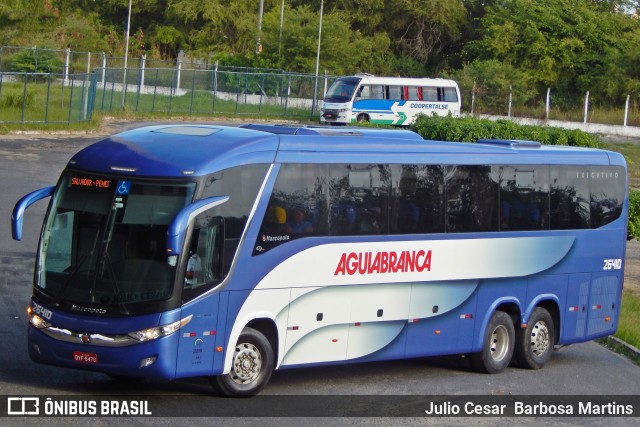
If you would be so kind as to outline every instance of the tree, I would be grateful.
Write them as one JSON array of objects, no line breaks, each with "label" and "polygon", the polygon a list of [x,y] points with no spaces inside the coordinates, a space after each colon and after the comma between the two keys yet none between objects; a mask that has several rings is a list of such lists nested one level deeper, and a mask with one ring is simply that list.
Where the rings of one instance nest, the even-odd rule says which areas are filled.
[{"label": "tree", "polygon": [[[383,34],[376,34],[371,37],[365,37],[358,31],[353,31],[350,26],[350,15],[342,11],[336,10],[324,13],[320,55],[320,72],[326,70],[331,74],[339,75],[350,74],[360,71],[377,72],[385,69],[385,55],[389,55],[390,40]],[[315,70],[318,37],[319,11],[311,9],[307,4],[294,9],[286,8],[285,13],[286,17],[282,33],[282,58],[278,58],[280,14],[279,8],[272,9],[264,16],[263,35],[264,50],[262,55],[270,57],[273,65],[291,71],[311,73]]]},{"label": "tree", "polygon": [[412,59],[426,67],[437,69],[443,68],[438,60],[447,47],[460,39],[462,35],[462,31],[467,22],[467,13],[462,0],[398,0],[387,4],[386,19],[385,25],[390,38],[395,41],[394,51],[398,57],[404,56]]},{"label": "tree", "polygon": [[619,43],[634,24],[622,14],[617,12],[603,11],[600,5],[590,0],[512,0],[497,2],[487,10],[482,20],[481,39],[470,43],[467,50],[468,59],[495,59],[525,72],[541,94],[550,86],[557,93],[563,93],[569,98],[583,96],[585,92],[593,87],[623,46]]},{"label": "tree", "polygon": [[212,53],[216,54],[245,55],[255,50],[255,44],[258,34],[258,2],[251,1],[225,0],[209,0],[205,2],[197,0],[173,0],[170,4],[170,8],[178,18],[191,27],[187,35],[187,42],[191,50],[208,56]]}]

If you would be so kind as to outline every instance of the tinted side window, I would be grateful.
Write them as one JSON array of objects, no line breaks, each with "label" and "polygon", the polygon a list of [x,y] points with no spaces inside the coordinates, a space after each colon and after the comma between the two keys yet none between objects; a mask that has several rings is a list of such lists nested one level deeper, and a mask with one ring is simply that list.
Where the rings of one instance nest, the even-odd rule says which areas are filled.
[{"label": "tinted side window", "polygon": [[455,88],[451,87],[445,87],[447,88],[443,88],[443,101],[448,102],[457,102],[458,100],[457,92]]},{"label": "tinted side window", "polygon": [[403,92],[403,87],[401,86],[388,86],[388,99],[395,100],[404,99]]},{"label": "tinted side window", "polygon": [[538,230],[548,229],[549,225],[548,217],[549,213],[549,166],[529,165],[525,166],[503,166],[500,187],[500,231]]},{"label": "tinted side window", "polygon": [[327,234],[327,167],[323,165],[307,164],[283,164],[280,170],[265,214],[254,250],[254,255],[257,255],[291,240],[307,236]]},{"label": "tinted side window", "polygon": [[444,199],[444,167],[433,165],[392,165],[392,182],[391,213],[391,232],[400,234],[423,233],[439,233],[445,231]]},{"label": "tinted side window", "polygon": [[422,90],[423,96],[423,100],[426,101],[437,102],[438,100],[438,89],[435,87],[423,87]]},{"label": "tinted side window", "polygon": [[384,86],[380,85],[371,85],[370,96],[371,99],[385,99]]},{"label": "tinted side window", "polygon": [[590,196],[589,183],[590,167],[575,167],[553,167],[550,172],[551,186],[550,201],[551,229],[585,229],[590,227]]},{"label": "tinted side window", "polygon": [[592,228],[597,228],[607,224],[618,218],[621,214],[625,195],[626,173],[623,167],[598,167],[592,166],[590,177],[590,211],[591,215],[590,219]]},{"label": "tinted side window", "polygon": [[207,177],[204,183],[204,188],[200,197],[203,198],[226,195],[230,196],[228,201],[212,210],[211,215],[223,218],[224,222],[224,241],[223,258],[224,262],[223,275],[228,272],[241,236],[252,208],[269,166],[265,164],[257,164],[230,168],[213,174]]},{"label": "tinted side window", "polygon": [[446,202],[446,232],[497,231],[499,214],[498,193],[499,167],[493,166],[447,166],[445,170]]},{"label": "tinted side window", "polygon": [[408,100],[421,100],[421,88],[411,86],[411,87],[406,87]]},{"label": "tinted side window", "polygon": [[388,166],[384,165],[329,165],[329,235],[360,235],[388,233],[388,196],[390,188],[390,174]]}]

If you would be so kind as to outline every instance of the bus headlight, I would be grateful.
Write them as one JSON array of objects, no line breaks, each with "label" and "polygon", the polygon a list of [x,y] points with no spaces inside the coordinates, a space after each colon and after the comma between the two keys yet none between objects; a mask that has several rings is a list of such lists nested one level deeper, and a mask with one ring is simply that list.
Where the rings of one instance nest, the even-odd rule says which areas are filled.
[{"label": "bus headlight", "polygon": [[43,318],[37,315],[32,313],[30,316],[29,321],[31,325],[38,329],[43,329],[51,327],[51,324],[43,319]]},{"label": "bus headlight", "polygon": [[192,315],[170,324],[160,326],[129,333],[128,335],[133,338],[141,342],[151,341],[162,337],[170,335],[176,332],[183,326],[190,322]]}]

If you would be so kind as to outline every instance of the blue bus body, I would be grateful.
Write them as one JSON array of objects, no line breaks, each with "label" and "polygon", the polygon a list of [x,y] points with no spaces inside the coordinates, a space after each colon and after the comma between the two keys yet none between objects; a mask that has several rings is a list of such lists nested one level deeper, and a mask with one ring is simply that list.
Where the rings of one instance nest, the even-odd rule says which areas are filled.
[{"label": "blue bus body", "polygon": [[[488,141],[472,144],[426,141],[407,131],[327,132],[306,128],[258,126],[252,129],[199,125],[161,125],[124,132],[87,147],[72,157],[56,188],[26,195],[14,209],[14,238],[19,238],[23,211],[37,199],[52,196],[40,243],[28,333],[29,355],[35,362],[124,376],[169,379],[208,375],[218,381],[214,386],[226,394],[255,394],[268,380],[271,370],[290,367],[453,354],[474,354],[480,371],[502,371],[515,352],[524,366],[536,368],[545,363],[554,346],[587,341],[616,332],[623,281],[628,204],[626,163],[620,154],[600,150],[547,146],[519,141]],[[303,210],[309,233],[293,230],[264,231],[268,222],[282,227],[295,209]],[[508,342],[503,349],[490,347],[491,337]],[[501,323],[496,313],[505,314],[510,321]],[[529,354],[531,345],[545,354]]]}]

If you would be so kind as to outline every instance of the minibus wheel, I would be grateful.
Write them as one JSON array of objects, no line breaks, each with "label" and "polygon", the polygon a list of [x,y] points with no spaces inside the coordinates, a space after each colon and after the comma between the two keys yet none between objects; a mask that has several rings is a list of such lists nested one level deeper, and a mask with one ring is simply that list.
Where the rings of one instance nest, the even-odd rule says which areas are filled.
[{"label": "minibus wheel", "polygon": [[356,119],[357,122],[360,123],[365,122],[369,122],[369,116],[366,114],[359,114]]},{"label": "minibus wheel", "polygon": [[532,369],[541,369],[551,357],[554,348],[555,340],[555,331],[552,317],[548,311],[541,307],[536,307],[531,315],[526,328],[518,330],[516,334],[516,342],[515,355],[519,365],[525,368]]},{"label": "minibus wheel", "polygon": [[482,351],[478,353],[474,353],[471,358],[472,365],[478,371],[492,374],[501,372],[509,365],[514,351],[515,343],[515,330],[513,322],[511,318],[507,313],[500,311],[495,311],[485,332]]},{"label": "minibus wheel", "polygon": [[228,396],[251,396],[256,394],[268,383],[274,368],[274,357],[272,348],[268,339],[259,331],[249,327],[245,327],[242,332],[234,349],[231,370],[228,374],[211,377],[211,383],[214,389],[221,394]]}]

